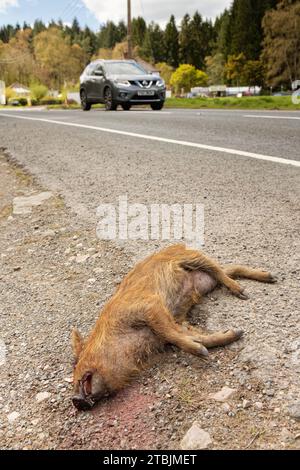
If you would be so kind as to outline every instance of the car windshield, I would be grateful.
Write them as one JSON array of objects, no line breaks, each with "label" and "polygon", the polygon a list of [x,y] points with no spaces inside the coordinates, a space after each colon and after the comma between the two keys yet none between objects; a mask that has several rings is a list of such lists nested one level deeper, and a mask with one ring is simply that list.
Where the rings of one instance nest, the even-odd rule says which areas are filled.
[{"label": "car windshield", "polygon": [[137,64],[129,62],[113,62],[109,63],[105,63],[105,68],[109,75],[144,75],[148,73],[142,68],[142,67]]}]

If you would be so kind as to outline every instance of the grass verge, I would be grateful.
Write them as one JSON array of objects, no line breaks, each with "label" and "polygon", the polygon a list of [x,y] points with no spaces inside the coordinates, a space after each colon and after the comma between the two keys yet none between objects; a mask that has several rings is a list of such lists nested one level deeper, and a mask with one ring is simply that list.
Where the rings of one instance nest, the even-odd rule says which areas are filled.
[{"label": "grass verge", "polygon": [[165,105],[168,108],[181,108],[200,109],[204,108],[209,109],[250,109],[289,110],[300,110],[300,105],[293,104],[291,96],[282,96],[278,97],[272,96],[260,96],[256,97],[246,97],[238,98],[234,97],[216,98],[193,98],[189,99],[185,98],[168,98]]},{"label": "grass verge", "polygon": [[[300,110],[300,104],[293,104],[291,96],[281,96],[277,97],[273,96],[259,96],[257,97],[246,97],[238,98],[234,97],[216,98],[170,98],[166,100],[165,107],[168,108],[204,109],[220,109],[263,110],[288,110],[293,111]],[[78,104],[65,105],[58,104],[60,105],[48,105],[47,109],[79,109],[82,107]],[[103,108],[104,104],[93,105],[93,108]],[[8,109],[8,106],[0,106],[0,110],[2,108]]]}]

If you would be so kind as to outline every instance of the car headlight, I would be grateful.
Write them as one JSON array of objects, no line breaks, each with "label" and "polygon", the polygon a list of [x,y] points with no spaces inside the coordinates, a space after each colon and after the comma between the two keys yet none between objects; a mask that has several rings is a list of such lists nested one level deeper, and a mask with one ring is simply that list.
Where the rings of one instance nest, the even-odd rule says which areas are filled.
[{"label": "car headlight", "polygon": [[159,87],[164,87],[165,85],[165,84],[164,80],[161,79],[157,81],[156,85]]},{"label": "car headlight", "polygon": [[132,85],[131,84],[128,80],[115,80],[115,83],[119,86],[124,86],[128,87]]}]

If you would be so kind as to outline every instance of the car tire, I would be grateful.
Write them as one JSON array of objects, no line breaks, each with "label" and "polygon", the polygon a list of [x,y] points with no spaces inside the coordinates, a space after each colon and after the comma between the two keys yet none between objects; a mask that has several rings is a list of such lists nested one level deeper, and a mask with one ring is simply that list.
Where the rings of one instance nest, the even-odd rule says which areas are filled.
[{"label": "car tire", "polygon": [[91,103],[89,103],[87,99],[87,95],[85,91],[83,89],[80,94],[81,104],[82,110],[85,111],[90,111],[91,107]]},{"label": "car tire", "polygon": [[117,105],[113,98],[112,92],[111,88],[107,87],[104,92],[104,97],[105,107],[106,111],[114,111],[117,109]]},{"label": "car tire", "polygon": [[164,102],[159,102],[161,103],[155,103],[151,104],[151,106],[152,110],[157,111],[158,111],[162,109],[164,105]]},{"label": "car tire", "polygon": [[129,111],[131,108],[131,104],[127,103],[125,103],[121,105],[124,111]]}]

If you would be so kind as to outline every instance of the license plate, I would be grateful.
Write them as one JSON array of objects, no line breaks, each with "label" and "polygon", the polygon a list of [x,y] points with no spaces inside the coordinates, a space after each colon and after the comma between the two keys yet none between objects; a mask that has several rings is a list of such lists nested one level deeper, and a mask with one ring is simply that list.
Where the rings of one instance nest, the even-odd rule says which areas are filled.
[{"label": "license plate", "polygon": [[155,92],[150,90],[146,90],[148,91],[138,91],[138,96],[154,96]]}]

